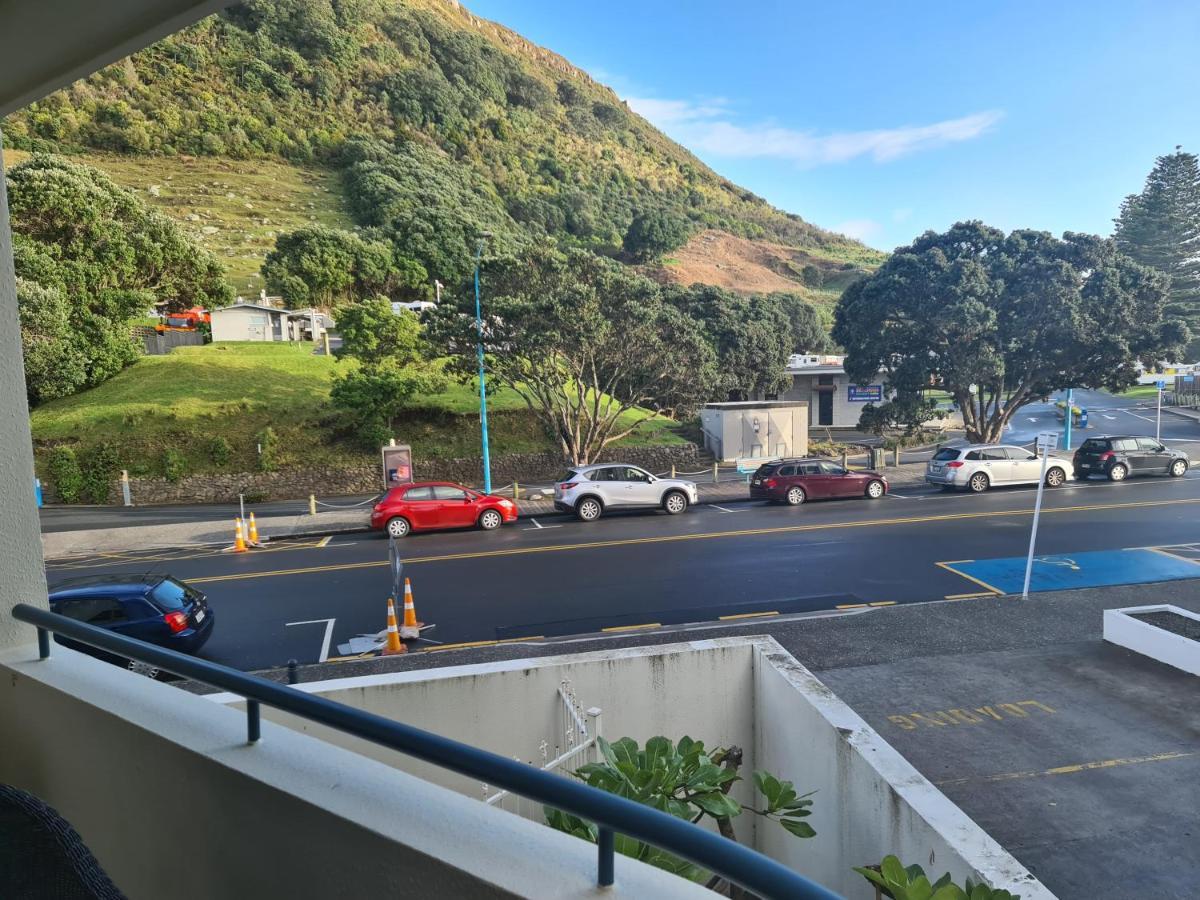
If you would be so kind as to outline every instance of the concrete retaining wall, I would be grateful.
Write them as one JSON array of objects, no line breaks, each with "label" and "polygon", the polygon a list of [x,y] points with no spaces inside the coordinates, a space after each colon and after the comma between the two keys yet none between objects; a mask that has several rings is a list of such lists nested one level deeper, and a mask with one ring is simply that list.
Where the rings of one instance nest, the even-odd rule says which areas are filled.
[{"label": "concrete retaining wall", "polygon": [[[381,470],[377,461],[366,464],[341,468],[309,468],[262,472],[194,475],[172,482],[160,477],[134,477],[130,479],[131,496],[136,505],[199,502],[232,502],[240,492],[267,500],[303,498],[311,493],[323,497],[376,493],[381,490]],[[547,452],[536,454],[508,454],[491,457],[492,483],[499,487],[512,482],[546,482],[564,469],[560,454]],[[603,458],[625,461],[657,473],[668,471],[673,464],[680,469],[692,471],[702,467],[697,446],[691,443],[676,446],[619,448],[608,452]],[[475,458],[415,460],[416,476],[422,480],[442,480],[482,486],[482,459]],[[109,492],[109,504],[121,504],[121,486],[115,481]],[[53,486],[48,484],[48,499],[55,501]]]}]

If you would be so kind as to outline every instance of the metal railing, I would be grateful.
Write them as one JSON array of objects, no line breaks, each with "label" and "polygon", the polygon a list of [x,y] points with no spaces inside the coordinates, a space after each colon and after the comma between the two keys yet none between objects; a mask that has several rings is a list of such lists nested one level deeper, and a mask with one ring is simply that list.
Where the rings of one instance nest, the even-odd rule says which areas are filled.
[{"label": "metal railing", "polygon": [[505,757],[395,721],[211,662],[138,641],[26,604],[17,604],[12,617],[36,627],[40,659],[49,658],[52,633],[246,698],[247,743],[255,744],[261,737],[260,707],[266,705],[380,745],[578,816],[597,825],[598,885],[607,887],[615,882],[614,837],[618,832],[682,857],[763,898],[802,900],[835,900],[839,896],[772,859],[720,835],[654,809]]}]

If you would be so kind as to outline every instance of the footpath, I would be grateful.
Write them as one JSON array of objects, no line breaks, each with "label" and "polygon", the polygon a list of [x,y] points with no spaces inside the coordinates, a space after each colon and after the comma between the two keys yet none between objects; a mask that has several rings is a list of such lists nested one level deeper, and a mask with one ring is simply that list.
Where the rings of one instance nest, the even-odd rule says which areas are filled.
[{"label": "footpath", "polygon": [[[42,534],[44,557],[51,560],[83,555],[196,547],[216,548],[231,545],[233,541],[233,523],[228,516],[206,521],[193,520],[167,524],[83,529]],[[370,530],[370,504],[355,508],[320,511],[314,515],[306,513],[256,516],[259,535],[269,540],[325,536]],[[749,502],[747,476],[723,475],[720,482],[697,483],[700,504],[720,504]],[[563,515],[554,509],[552,489],[521,486],[517,502],[521,518]],[[925,465],[923,461],[902,463],[882,470],[892,488],[899,490],[923,483]]]}]

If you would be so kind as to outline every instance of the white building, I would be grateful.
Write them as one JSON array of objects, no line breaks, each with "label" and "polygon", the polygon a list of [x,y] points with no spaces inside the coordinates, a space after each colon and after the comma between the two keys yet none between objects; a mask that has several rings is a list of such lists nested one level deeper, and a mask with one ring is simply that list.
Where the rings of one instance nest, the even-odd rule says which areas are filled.
[{"label": "white building", "polygon": [[288,310],[259,303],[239,303],[232,306],[215,310],[211,312],[213,341],[286,341],[315,340],[320,338],[321,333],[332,328],[332,321],[328,315],[314,308]]},{"label": "white building", "polygon": [[886,376],[881,372],[869,384],[852,384],[845,372],[844,356],[813,354],[793,354],[788,361],[787,372],[792,382],[787,389],[767,399],[807,402],[810,426],[823,426],[837,428],[854,428],[858,426],[862,409],[868,402],[881,403],[886,397]]}]

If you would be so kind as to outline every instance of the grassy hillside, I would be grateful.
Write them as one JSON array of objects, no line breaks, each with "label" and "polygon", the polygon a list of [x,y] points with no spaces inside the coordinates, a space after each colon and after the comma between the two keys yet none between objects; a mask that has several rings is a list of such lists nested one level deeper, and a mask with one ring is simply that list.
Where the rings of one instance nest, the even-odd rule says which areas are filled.
[{"label": "grassy hillside", "polygon": [[[198,347],[182,347],[165,356],[144,357],[117,376],[90,391],[37,407],[32,414],[32,429],[39,460],[51,447],[63,444],[84,450],[106,441],[116,447],[122,465],[136,475],[162,475],[164,451],[172,448],[185,456],[187,473],[252,470],[257,463],[257,434],[270,425],[279,437],[280,464],[321,466],[374,460],[376,456],[355,446],[344,423],[328,404],[331,375],[350,364],[314,354],[312,344],[219,343]],[[478,396],[473,385],[452,384],[444,393],[423,397],[399,425],[397,439],[412,445],[417,458],[478,456],[479,452]],[[517,394],[502,390],[488,401],[492,454],[554,449]],[[675,423],[659,421],[644,427],[644,431],[624,441],[628,445],[681,443],[685,440]],[[219,434],[231,443],[233,453],[227,462],[219,465],[212,456],[212,437]]]},{"label": "grassy hillside", "polygon": [[[344,225],[347,205],[360,225],[383,228],[401,252],[419,260],[433,277],[453,286],[462,278],[475,234],[487,227],[500,250],[549,235],[614,256],[635,213],[656,209],[688,223],[694,234],[714,228],[734,236],[800,250],[813,259],[869,267],[881,257],[856,242],[824,231],[728,182],[635,114],[611,91],[559,56],[496,24],[478,18],[452,0],[253,0],[206,20],[9,117],[3,124],[9,146],[86,154],[120,181],[145,192],[158,185],[158,201],[199,229],[219,228],[207,237],[226,256],[234,286],[244,293],[272,233],[312,220]],[[785,265],[779,273],[785,284],[801,283]]]}]

